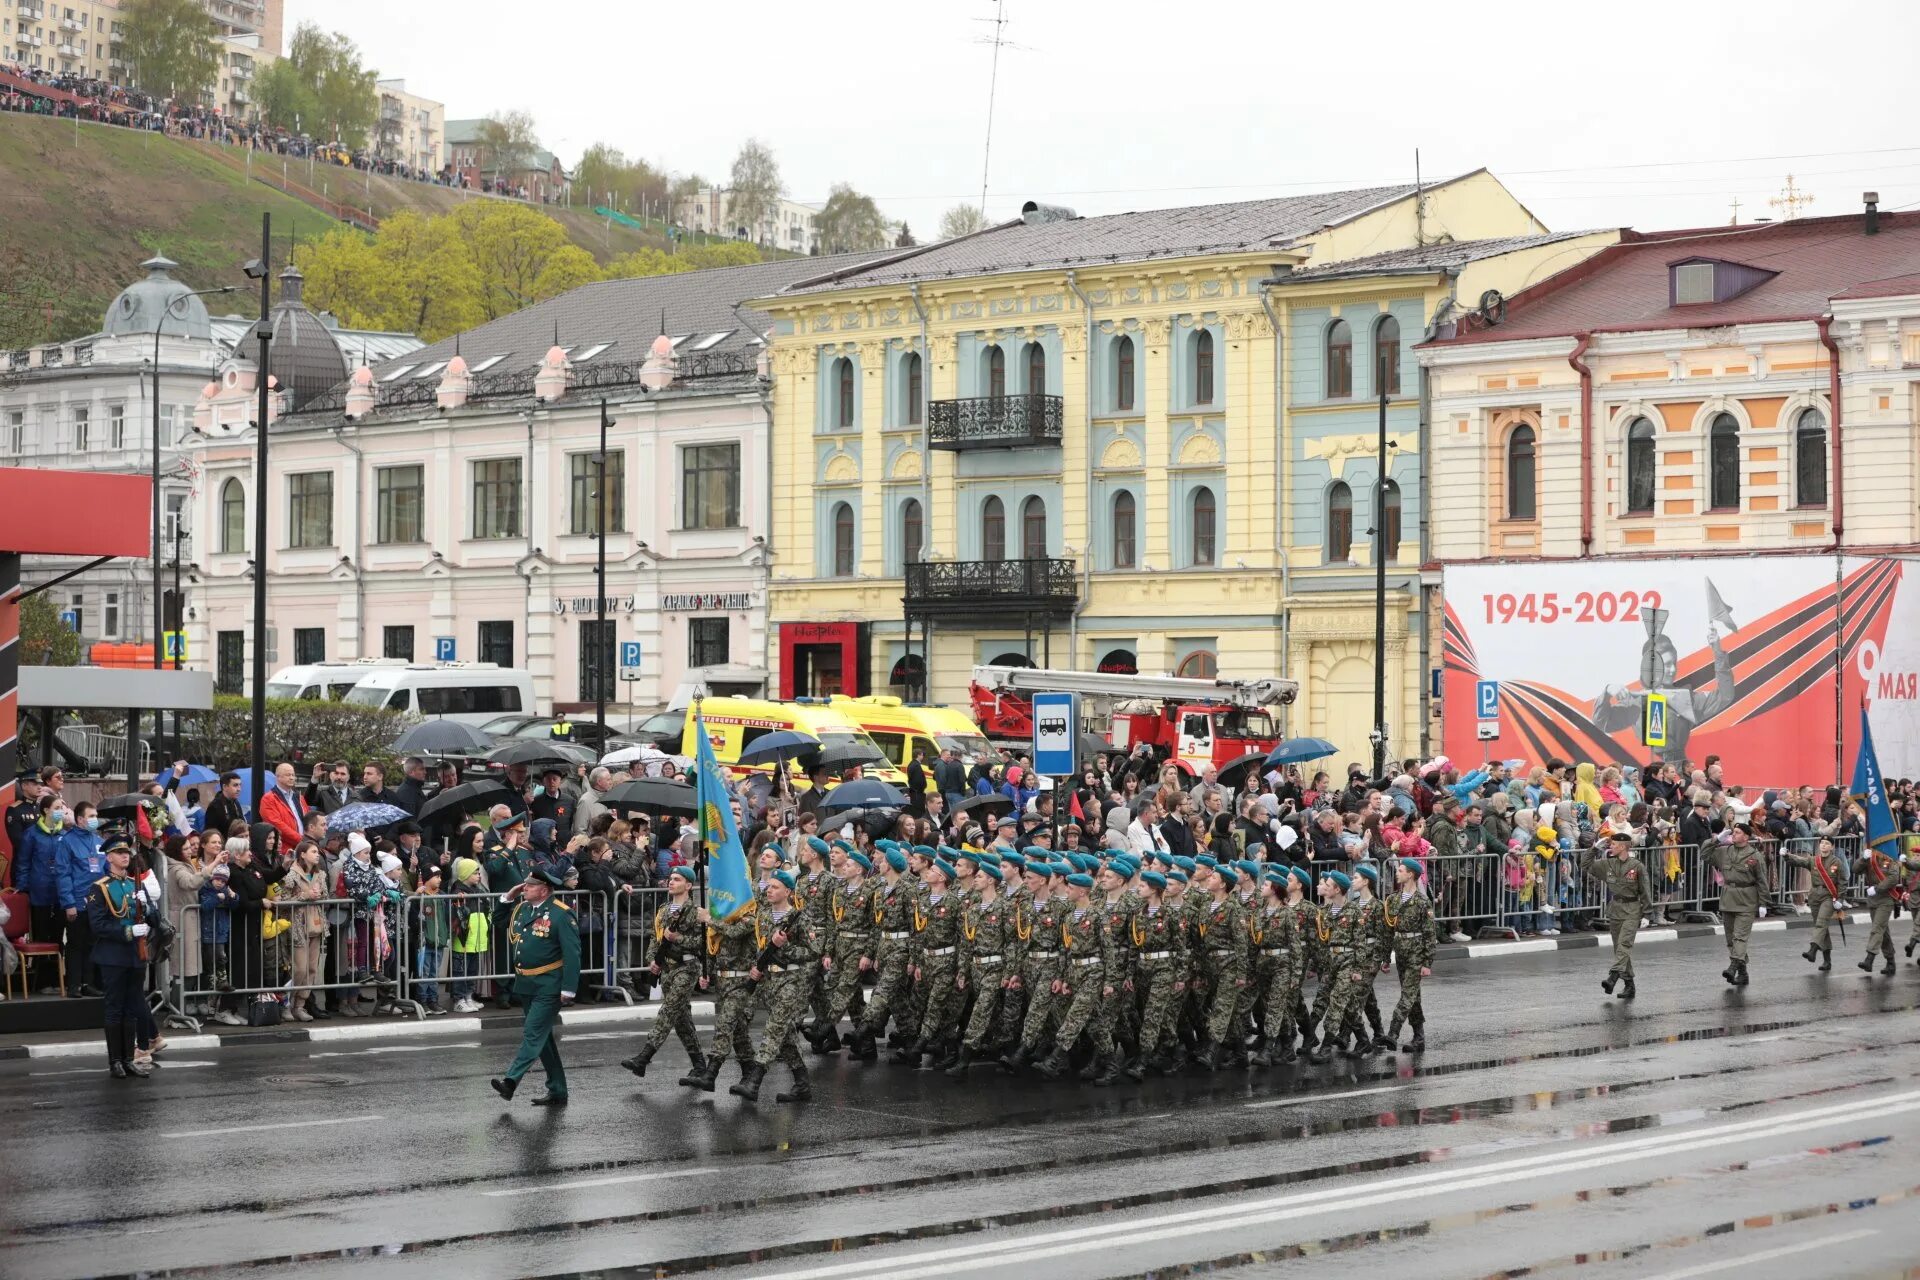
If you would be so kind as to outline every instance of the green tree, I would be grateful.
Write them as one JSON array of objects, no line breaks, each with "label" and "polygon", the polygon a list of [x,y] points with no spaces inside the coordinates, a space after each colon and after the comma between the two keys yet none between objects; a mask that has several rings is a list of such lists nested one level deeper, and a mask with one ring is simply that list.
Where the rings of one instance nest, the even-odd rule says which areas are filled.
[{"label": "green tree", "polygon": [[78,666],[81,656],[81,643],[78,635],[62,624],[50,595],[42,593],[22,600],[19,607],[19,660],[23,665]]},{"label": "green tree", "polygon": [[606,267],[606,276],[610,279],[627,279],[651,277],[688,271],[696,269],[686,254],[670,254],[655,248],[647,247],[615,257]]},{"label": "green tree", "polygon": [[357,45],[341,33],[326,33],[309,21],[296,28],[285,57],[269,67],[257,82],[263,109],[275,124],[325,140],[337,139],[352,150],[364,147],[377,113],[377,71],[363,66]]},{"label": "green tree", "polygon": [[815,218],[815,230],[821,253],[835,253],[882,248],[888,243],[889,227],[873,199],[856,191],[850,184],[839,183],[830,188],[829,198]]},{"label": "green tree", "polygon": [[687,265],[685,269],[696,270],[751,264],[764,260],[764,254],[755,246],[746,242],[729,240],[685,247],[674,256]]},{"label": "green tree", "polygon": [[298,247],[294,258],[305,276],[308,299],[350,326],[414,333],[429,343],[470,328],[485,320],[481,303],[483,289],[479,269],[451,216],[430,218],[405,210],[384,220],[376,236],[343,227]]},{"label": "green tree", "polygon": [[118,56],[131,65],[133,84],[151,94],[195,103],[216,84],[219,76],[218,28],[199,0],[124,0],[119,14],[122,33],[117,40]]},{"label": "green tree", "polygon": [[894,241],[894,247],[901,248],[916,247],[917,243],[907,223],[903,221],[898,234]]},{"label": "green tree", "polygon": [[942,217],[939,230],[939,239],[948,240],[971,234],[984,229],[987,224],[983,213],[976,204],[957,204],[948,209]]},{"label": "green tree", "polygon": [[530,166],[538,149],[537,128],[532,114],[522,110],[491,113],[482,124],[479,133],[479,143],[485,172],[507,174],[522,170]]},{"label": "green tree", "polygon": [[490,320],[604,277],[590,254],[572,243],[559,223],[539,211],[522,205],[492,201],[472,201],[447,215],[479,273],[481,318]]},{"label": "green tree", "polygon": [[749,138],[741,147],[732,164],[729,185],[730,219],[735,227],[746,227],[750,239],[758,239],[758,224],[775,213],[785,188],[777,163],[770,149],[761,140]]}]

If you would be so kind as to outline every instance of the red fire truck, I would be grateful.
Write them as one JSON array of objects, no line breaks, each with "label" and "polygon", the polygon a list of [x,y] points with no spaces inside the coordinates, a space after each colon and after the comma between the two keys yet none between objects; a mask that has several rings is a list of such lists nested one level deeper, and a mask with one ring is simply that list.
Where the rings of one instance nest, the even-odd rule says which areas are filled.
[{"label": "red fire truck", "polygon": [[[1032,742],[1031,696],[1037,692],[1074,692],[1095,709],[1090,717],[1114,750],[1128,752],[1146,742],[1159,760],[1171,759],[1190,777],[1208,764],[1223,765],[1254,751],[1269,751],[1280,741],[1280,731],[1267,707],[1291,703],[1298,694],[1297,682],[1275,678],[1255,680],[1204,679],[987,665],[973,667],[970,694],[973,717],[991,740],[1014,746]],[[1111,722],[1102,722],[1104,708],[1111,708]]]}]

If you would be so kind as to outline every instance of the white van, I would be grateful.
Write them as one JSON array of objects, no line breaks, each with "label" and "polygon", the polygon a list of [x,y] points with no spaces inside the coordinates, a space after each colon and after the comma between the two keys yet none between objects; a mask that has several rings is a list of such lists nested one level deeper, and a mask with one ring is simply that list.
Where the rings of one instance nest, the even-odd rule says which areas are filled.
[{"label": "white van", "polygon": [[287,699],[340,701],[369,672],[379,667],[397,667],[406,665],[404,659],[370,658],[356,661],[328,661],[287,667],[271,676],[265,688],[268,699]]},{"label": "white van", "polygon": [[534,693],[531,675],[524,669],[503,668],[491,663],[408,664],[371,670],[346,696],[345,701],[359,705],[416,713],[425,718],[455,720],[477,727],[502,715],[534,712]]}]

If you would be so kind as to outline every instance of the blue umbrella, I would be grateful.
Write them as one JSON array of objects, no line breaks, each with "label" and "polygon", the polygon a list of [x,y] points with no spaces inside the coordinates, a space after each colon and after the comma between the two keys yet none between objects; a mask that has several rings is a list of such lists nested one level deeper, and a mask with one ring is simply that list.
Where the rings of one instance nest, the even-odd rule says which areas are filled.
[{"label": "blue umbrella", "polygon": [[905,795],[891,784],[879,779],[859,779],[841,784],[828,792],[819,805],[821,810],[836,810],[860,807],[875,808],[891,807],[895,808],[904,807],[907,802]]},{"label": "blue umbrella", "polygon": [[394,805],[371,802],[356,802],[345,806],[329,815],[327,821],[327,832],[331,834],[373,830],[409,820],[411,816],[406,810]]},{"label": "blue umbrella", "polygon": [[750,746],[743,749],[737,759],[737,763],[744,766],[785,760],[819,748],[820,740],[812,735],[792,730],[780,730],[762,735]]},{"label": "blue umbrella", "polygon": [[[195,786],[217,781],[219,777],[218,772],[203,764],[189,764],[184,775],[179,779],[178,786]],[[170,776],[172,771],[170,766],[156,774],[153,781],[161,784]]]},{"label": "blue umbrella", "polygon": [[1271,765],[1299,764],[1337,754],[1338,748],[1327,740],[1315,736],[1283,740],[1269,755],[1266,762]]}]

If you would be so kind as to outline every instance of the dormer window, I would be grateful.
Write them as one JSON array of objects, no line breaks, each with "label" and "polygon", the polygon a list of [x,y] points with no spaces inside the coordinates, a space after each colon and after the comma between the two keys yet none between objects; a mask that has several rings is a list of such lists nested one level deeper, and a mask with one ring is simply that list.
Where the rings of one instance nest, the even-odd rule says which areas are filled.
[{"label": "dormer window", "polygon": [[1738,297],[1772,278],[1777,272],[1740,263],[1703,258],[1692,258],[1669,264],[1670,290],[1670,306],[1720,303]]}]

